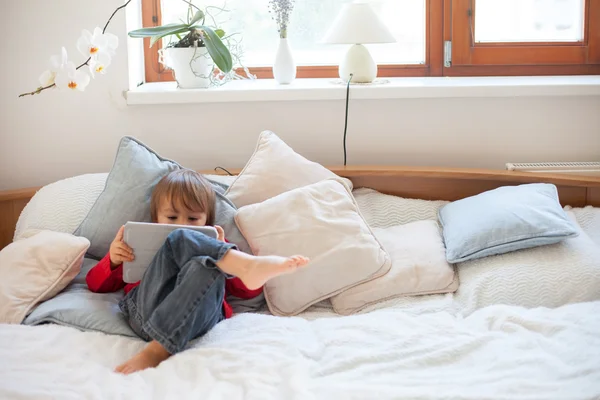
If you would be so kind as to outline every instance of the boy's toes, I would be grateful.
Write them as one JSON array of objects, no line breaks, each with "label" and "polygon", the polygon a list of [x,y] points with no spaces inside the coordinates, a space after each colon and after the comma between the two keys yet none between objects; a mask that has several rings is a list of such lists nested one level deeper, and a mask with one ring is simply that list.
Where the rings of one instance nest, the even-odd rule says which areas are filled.
[{"label": "boy's toes", "polygon": [[305,257],[303,256],[297,255],[292,257],[291,257],[293,262],[297,268],[305,265],[308,263],[308,259]]}]

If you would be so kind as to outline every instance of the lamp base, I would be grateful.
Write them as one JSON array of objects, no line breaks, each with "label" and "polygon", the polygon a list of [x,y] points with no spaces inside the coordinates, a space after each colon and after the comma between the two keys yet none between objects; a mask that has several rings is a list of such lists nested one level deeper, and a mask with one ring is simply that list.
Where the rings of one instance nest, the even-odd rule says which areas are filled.
[{"label": "lamp base", "polygon": [[367,48],[360,44],[355,44],[350,47],[339,67],[339,74],[341,79],[347,82],[350,77],[350,74],[353,74],[351,82],[360,83],[371,83],[377,76],[378,69]]}]

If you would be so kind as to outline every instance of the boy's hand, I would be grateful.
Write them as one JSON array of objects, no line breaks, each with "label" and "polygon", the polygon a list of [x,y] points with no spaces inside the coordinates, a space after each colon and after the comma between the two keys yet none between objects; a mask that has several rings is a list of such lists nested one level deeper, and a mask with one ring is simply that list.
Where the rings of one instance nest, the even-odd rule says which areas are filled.
[{"label": "boy's hand", "polygon": [[225,236],[223,228],[220,226],[216,225],[214,226],[217,231],[218,235],[217,239],[220,241],[225,241]]},{"label": "boy's hand", "polygon": [[124,225],[119,230],[115,238],[112,242],[110,246],[109,254],[111,265],[113,269],[125,261],[132,262],[134,259],[133,251],[123,240]]}]

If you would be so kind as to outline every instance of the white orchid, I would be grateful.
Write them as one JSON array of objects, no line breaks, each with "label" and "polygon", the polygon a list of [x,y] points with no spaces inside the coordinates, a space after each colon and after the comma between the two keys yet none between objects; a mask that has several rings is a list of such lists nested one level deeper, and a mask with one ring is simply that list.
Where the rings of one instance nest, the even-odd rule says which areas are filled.
[{"label": "white orchid", "polygon": [[94,57],[92,57],[88,64],[91,76],[95,78],[95,73],[106,74],[106,69],[111,63],[111,56],[104,52],[100,52]]},{"label": "white orchid", "polygon": [[76,69],[74,63],[69,61],[56,75],[55,82],[57,87],[62,90],[67,89],[83,91],[90,81],[90,76],[82,71]]},{"label": "white orchid", "polygon": [[63,46],[61,56],[52,56],[50,59],[50,69],[43,72],[39,78],[39,80],[42,86],[45,87],[49,86],[55,83],[56,74],[66,65],[67,61],[67,51]]},{"label": "white orchid", "polygon": [[102,33],[102,28],[96,27],[92,35],[88,30],[82,30],[82,35],[77,42],[77,48],[84,56],[91,57],[95,57],[101,53],[105,53],[110,56],[116,54],[116,49],[118,46],[118,37],[109,33]]}]

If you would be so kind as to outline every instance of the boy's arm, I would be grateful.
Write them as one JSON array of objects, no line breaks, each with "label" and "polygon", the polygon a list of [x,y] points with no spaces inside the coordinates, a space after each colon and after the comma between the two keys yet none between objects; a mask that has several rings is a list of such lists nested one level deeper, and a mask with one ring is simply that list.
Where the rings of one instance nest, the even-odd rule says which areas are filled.
[{"label": "boy's arm", "polygon": [[123,274],[123,270],[122,263],[113,269],[111,267],[110,254],[108,254],[101,260],[90,270],[86,276],[86,281],[90,291],[98,293],[106,293],[118,291],[126,285],[122,278]]}]

